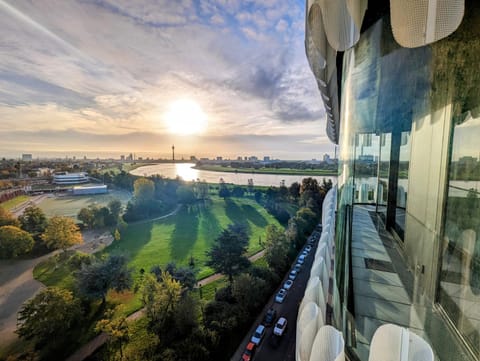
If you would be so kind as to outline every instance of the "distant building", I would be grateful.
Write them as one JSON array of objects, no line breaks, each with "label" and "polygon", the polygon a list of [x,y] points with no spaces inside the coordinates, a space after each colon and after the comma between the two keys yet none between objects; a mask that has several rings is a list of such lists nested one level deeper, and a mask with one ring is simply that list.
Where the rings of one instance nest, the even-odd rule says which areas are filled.
[{"label": "distant building", "polygon": [[125,161],[125,155],[121,155],[120,158],[121,161]]},{"label": "distant building", "polygon": [[258,161],[258,157],[254,156],[251,156],[247,159],[250,161]]},{"label": "distant building", "polygon": [[270,156],[264,156],[263,161],[265,162],[269,162],[271,160]]},{"label": "distant building", "polygon": [[33,160],[32,154],[22,154],[22,161],[32,161],[32,158]]},{"label": "distant building", "polygon": [[194,161],[198,161],[197,160],[196,156],[192,155],[191,157],[190,155],[190,160],[196,162]]},{"label": "distant building", "polygon": [[221,161],[224,159],[220,156],[217,156],[216,159],[217,161]]},{"label": "distant building", "polygon": [[199,159],[202,161],[207,161],[210,159],[208,158],[204,157]]},{"label": "distant building", "polygon": [[96,185],[94,186],[77,186],[73,187],[73,195],[83,195],[100,194],[104,194],[108,192],[107,185]]},{"label": "distant building", "polygon": [[87,183],[89,180],[89,178],[87,174],[82,172],[80,173],[58,172],[53,175],[53,184],[64,185]]},{"label": "distant building", "polygon": [[331,159],[329,154],[324,154],[323,159],[323,161],[328,163],[328,161],[329,163]]}]

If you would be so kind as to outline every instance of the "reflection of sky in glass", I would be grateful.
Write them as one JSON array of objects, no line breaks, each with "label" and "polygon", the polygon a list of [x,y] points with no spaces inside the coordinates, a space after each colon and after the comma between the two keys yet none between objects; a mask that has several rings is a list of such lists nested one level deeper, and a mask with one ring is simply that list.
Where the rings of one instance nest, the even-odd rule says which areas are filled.
[{"label": "reflection of sky in glass", "polygon": [[478,134],[480,134],[480,117],[474,119],[470,113],[466,120],[462,124],[455,126],[454,134],[453,149],[452,160],[457,162],[459,158],[466,156],[471,156],[476,158],[480,158],[480,149],[479,145]]}]

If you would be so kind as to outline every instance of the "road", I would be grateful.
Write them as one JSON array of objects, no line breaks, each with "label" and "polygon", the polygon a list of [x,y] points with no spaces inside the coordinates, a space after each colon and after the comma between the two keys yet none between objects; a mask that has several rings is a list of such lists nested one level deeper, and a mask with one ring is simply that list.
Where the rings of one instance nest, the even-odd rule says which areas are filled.
[{"label": "road", "polygon": [[[255,352],[254,361],[295,361],[296,326],[298,310],[310,275],[310,271],[314,258],[318,241],[317,241],[307,257],[302,269],[295,280],[293,285],[288,292],[284,302],[280,304],[274,302],[276,291],[254,323],[230,361],[239,361],[245,348],[256,328],[262,321],[265,314],[268,309],[273,306],[277,313],[276,320],[280,317],[285,317],[288,322],[286,332],[280,339],[273,335],[273,326],[268,328],[262,341]],[[282,284],[288,279],[288,273]],[[281,285],[277,291],[281,288]]]}]

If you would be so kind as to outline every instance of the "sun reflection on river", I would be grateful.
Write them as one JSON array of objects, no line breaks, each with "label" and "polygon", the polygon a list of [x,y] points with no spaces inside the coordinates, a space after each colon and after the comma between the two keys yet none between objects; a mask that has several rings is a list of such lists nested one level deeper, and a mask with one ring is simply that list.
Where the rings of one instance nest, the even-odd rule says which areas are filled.
[{"label": "sun reflection on river", "polygon": [[192,164],[186,163],[177,163],[179,164],[175,164],[175,174],[184,180],[187,181],[197,180],[199,177],[198,172],[199,174],[198,170],[192,168]]}]

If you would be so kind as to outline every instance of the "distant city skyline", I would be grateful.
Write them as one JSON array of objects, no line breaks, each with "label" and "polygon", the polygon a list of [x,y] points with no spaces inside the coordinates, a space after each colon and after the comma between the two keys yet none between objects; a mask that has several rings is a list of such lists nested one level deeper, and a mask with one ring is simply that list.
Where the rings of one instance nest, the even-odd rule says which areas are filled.
[{"label": "distant city skyline", "polygon": [[325,112],[321,104],[319,92],[304,55],[304,33],[305,5],[303,0],[267,0],[255,2],[236,0],[127,1],[114,0],[54,1],[0,0],[1,29],[0,55],[0,156],[10,157],[26,153],[48,156],[58,152],[81,157],[85,154],[116,155],[126,151],[164,156],[169,153],[167,144],[175,144],[180,154],[204,156],[248,154],[267,154],[275,158],[292,159],[308,159],[333,150],[325,134]]}]

